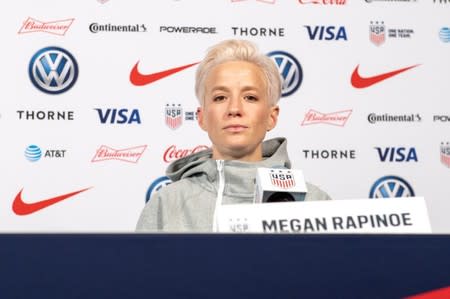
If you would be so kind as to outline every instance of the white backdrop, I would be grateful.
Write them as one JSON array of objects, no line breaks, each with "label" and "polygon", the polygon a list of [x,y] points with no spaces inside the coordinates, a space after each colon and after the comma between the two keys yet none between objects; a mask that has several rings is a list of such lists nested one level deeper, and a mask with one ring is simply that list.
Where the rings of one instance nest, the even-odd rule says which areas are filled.
[{"label": "white backdrop", "polygon": [[[235,1],[228,0],[84,1],[10,1],[8,9],[1,10],[2,62],[0,116],[2,181],[0,185],[0,231],[132,232],[152,184],[163,176],[167,164],[166,150],[175,148],[185,153],[210,145],[207,135],[199,129],[195,120],[184,118],[198,108],[193,89],[195,65],[154,82],[139,87],[130,82],[130,72],[137,62],[140,74],[149,74],[198,62],[212,44],[227,38],[242,38],[255,41],[264,52],[283,51],[295,57],[301,65],[303,76],[299,89],[280,100],[281,115],[278,126],[267,137],[286,136],[293,167],[303,170],[307,180],[321,187],[335,199],[368,197],[375,182],[388,175],[402,178],[412,188],[396,194],[425,196],[434,233],[450,233],[450,187],[450,167],[440,159],[449,158],[450,106],[448,95],[450,31],[449,3],[430,0],[404,1],[322,0]],[[68,91],[52,94],[38,89],[32,81],[43,82],[43,72],[32,58],[40,49],[56,46],[70,53],[78,66],[77,73],[73,64],[67,63],[69,74],[78,75]],[[360,77],[373,77],[411,66],[417,66],[364,88],[356,88],[351,83],[352,73],[358,65]],[[165,118],[167,106],[181,109],[182,123],[174,129]],[[371,24],[385,29],[384,43],[376,45],[370,38]],[[390,116],[410,116],[407,121],[367,121],[370,114]],[[119,151],[122,159],[104,159],[105,148]],[[49,119],[49,112],[65,112],[63,119]],[[121,31],[97,31],[96,23],[106,29],[121,26]],[[403,184],[394,180],[386,187],[391,191]],[[111,116],[114,110],[125,109],[115,120]],[[311,121],[311,110],[324,117]],[[43,201],[52,198],[62,200],[53,204]],[[331,158],[331,151],[347,154]],[[47,56],[57,65],[55,56]],[[33,155],[40,148],[41,156]],[[61,75],[62,69],[57,69],[55,74]]]}]

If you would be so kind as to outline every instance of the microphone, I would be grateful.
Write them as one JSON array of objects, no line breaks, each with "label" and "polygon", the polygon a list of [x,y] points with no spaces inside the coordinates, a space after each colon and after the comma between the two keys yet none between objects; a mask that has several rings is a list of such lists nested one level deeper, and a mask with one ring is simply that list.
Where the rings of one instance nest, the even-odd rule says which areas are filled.
[{"label": "microphone", "polygon": [[307,191],[306,185],[302,171],[297,169],[275,168],[258,168],[256,176],[255,194],[254,203],[264,203],[285,202],[304,201]]}]

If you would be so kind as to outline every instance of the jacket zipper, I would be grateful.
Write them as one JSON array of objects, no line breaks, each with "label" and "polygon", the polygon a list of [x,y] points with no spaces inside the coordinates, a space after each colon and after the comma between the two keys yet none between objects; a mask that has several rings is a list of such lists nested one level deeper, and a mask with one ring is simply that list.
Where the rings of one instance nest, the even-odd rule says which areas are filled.
[{"label": "jacket zipper", "polygon": [[215,232],[219,231],[218,230],[218,210],[222,204],[223,198],[223,194],[225,185],[224,168],[224,160],[216,160],[216,164],[219,176],[219,185],[217,193],[216,201],[213,218],[212,230]]}]

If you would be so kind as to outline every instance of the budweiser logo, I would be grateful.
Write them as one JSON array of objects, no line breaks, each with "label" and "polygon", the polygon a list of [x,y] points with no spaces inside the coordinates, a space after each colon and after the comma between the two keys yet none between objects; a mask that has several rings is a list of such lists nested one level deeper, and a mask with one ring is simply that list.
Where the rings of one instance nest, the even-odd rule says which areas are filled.
[{"label": "budweiser logo", "polygon": [[130,148],[118,150],[104,145],[102,145],[96,152],[91,162],[96,162],[108,160],[119,160],[132,163],[137,163],[140,158],[147,147],[147,145],[138,146]]},{"label": "budweiser logo", "polygon": [[59,35],[63,36],[71,26],[74,20],[74,18],[62,20],[48,22],[44,22],[28,17],[24,22],[18,33],[20,34],[24,33],[41,32],[46,32],[52,34]]},{"label": "budweiser logo", "polygon": [[302,126],[322,123],[331,125],[340,126],[344,126],[351,114],[353,110],[347,110],[329,113],[322,113],[312,109],[310,109],[306,114],[304,119],[301,124]]},{"label": "budweiser logo", "polygon": [[209,148],[208,146],[204,145],[199,145],[195,147],[192,149],[177,149],[176,145],[171,145],[164,153],[164,154],[163,158],[165,162],[169,162],[188,156],[188,155],[196,153]]}]

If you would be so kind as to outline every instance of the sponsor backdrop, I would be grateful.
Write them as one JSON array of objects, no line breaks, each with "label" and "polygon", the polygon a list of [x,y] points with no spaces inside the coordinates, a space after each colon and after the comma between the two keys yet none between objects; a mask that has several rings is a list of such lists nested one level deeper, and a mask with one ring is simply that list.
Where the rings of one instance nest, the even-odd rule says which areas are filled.
[{"label": "sponsor backdrop", "polygon": [[3,46],[2,98],[0,112],[2,182],[0,189],[0,232],[67,232],[131,232],[145,203],[153,193],[170,182],[164,177],[166,165],[176,159],[211,146],[208,137],[197,125],[196,113],[197,103],[193,89],[196,66],[210,46],[224,39],[235,38],[252,40],[276,62],[284,79],[283,96],[279,103],[281,111],[278,127],[266,137],[286,136],[289,140],[288,148],[294,167],[302,170],[307,181],[317,184],[337,200],[372,197],[376,200],[392,197],[425,196],[434,233],[450,233],[450,142],[450,105],[448,97],[448,82],[450,71],[450,2],[445,0],[241,0],[191,0],[123,1],[114,0],[64,1],[11,1],[9,9],[1,11]]}]

